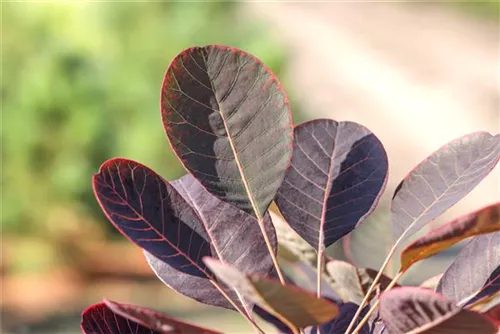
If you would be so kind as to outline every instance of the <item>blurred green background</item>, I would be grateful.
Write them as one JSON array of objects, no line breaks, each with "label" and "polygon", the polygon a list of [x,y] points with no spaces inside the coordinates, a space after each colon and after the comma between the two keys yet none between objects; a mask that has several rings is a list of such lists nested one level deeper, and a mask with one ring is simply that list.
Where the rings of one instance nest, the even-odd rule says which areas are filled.
[{"label": "blurred green background", "polygon": [[[97,284],[115,276],[122,282],[124,264],[128,266],[130,275],[154,279],[144,266],[140,251],[127,243],[115,250],[109,240],[123,241],[105,220],[93,196],[90,180],[92,175],[106,159],[119,156],[137,160],[153,168],[167,179],[177,178],[184,173],[171,151],[162,127],[159,108],[160,88],[164,73],[171,59],[186,47],[216,43],[230,45],[244,49],[258,56],[281,78],[284,66],[284,51],[262,25],[245,19],[235,3],[220,3],[150,2],[146,3],[96,2],[90,3],[55,2],[51,3],[2,3],[2,170],[2,256],[3,290],[2,307],[4,328],[16,331],[22,329],[29,332],[53,331],[49,316],[79,312],[85,303],[97,302],[102,295],[115,297],[124,301],[134,299],[122,293],[104,289],[91,298],[85,289],[93,282]],[[130,247],[131,258],[113,257],[112,251],[123,254]],[[55,305],[42,290],[52,290],[52,299],[62,298]],[[103,262],[101,270],[97,262],[108,256],[110,263]],[[152,288],[168,290],[159,283]],[[70,319],[71,326],[77,326],[77,320]],[[148,300],[147,305],[154,306],[155,300]],[[70,289],[61,295],[58,290]]]},{"label": "blurred green background", "polygon": [[[304,117],[286,77],[287,64],[286,49],[271,29],[262,22],[247,16],[239,3],[223,2],[1,2],[2,34],[1,38],[2,162],[1,196],[2,234],[1,289],[2,333],[78,333],[79,314],[83,308],[103,297],[164,310],[173,315],[232,333],[248,333],[245,321],[235,313],[205,306],[173,293],[153,276],[138,249],[115,233],[100,211],[93,195],[90,182],[92,175],[106,159],[118,156],[140,161],[170,180],[182,176],[183,170],[171,152],[162,127],[159,108],[160,88],[164,72],[173,57],[186,47],[216,43],[231,45],[248,51],[262,59],[280,78],[291,97],[296,123]],[[471,12],[482,19],[498,18],[498,1],[449,4],[452,10]]]}]

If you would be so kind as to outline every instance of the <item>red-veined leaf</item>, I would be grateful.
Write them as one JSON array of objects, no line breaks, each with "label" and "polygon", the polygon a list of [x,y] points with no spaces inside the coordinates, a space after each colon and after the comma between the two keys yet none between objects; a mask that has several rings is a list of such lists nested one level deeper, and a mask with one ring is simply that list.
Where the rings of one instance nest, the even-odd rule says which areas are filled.
[{"label": "red-veined leaf", "polygon": [[225,283],[235,288],[248,298],[284,323],[297,333],[297,329],[311,325],[319,325],[325,323],[335,317],[339,310],[337,305],[325,299],[318,298],[312,293],[292,285],[281,285],[278,281],[254,275],[245,275],[233,267],[224,264],[219,261],[212,258],[204,258],[205,263],[216,275],[220,279]]},{"label": "red-veined leaf", "polygon": [[[185,295],[201,302],[212,305],[232,308],[231,304],[211,281],[213,277],[205,271],[205,267],[199,256],[208,254],[196,252],[198,246],[195,231],[204,235],[203,242],[208,243],[207,251],[210,255],[232,264],[244,272],[252,272],[267,275],[272,267],[272,262],[259,228],[254,217],[212,196],[190,175],[184,177],[170,184],[151,170],[132,161],[122,159],[109,161],[95,179],[96,193],[104,210],[113,223],[123,233],[146,250],[146,257],[153,270],[165,284]],[[205,275],[196,275],[186,270],[183,264],[179,265],[174,261],[182,257],[197,266]],[[270,219],[267,215],[264,223],[274,249],[276,249],[276,237]],[[233,292],[229,288],[226,292],[235,303],[243,305],[247,310],[251,310],[252,303],[242,300]],[[144,232],[156,231],[153,237],[158,241],[152,245],[143,235]],[[127,196],[121,196],[121,202],[113,201],[114,193],[126,192]],[[138,212],[142,218],[138,220],[124,221],[124,217],[136,217]],[[166,252],[175,247],[180,251],[172,255]]]},{"label": "red-veined leaf", "polygon": [[454,261],[445,272],[438,285],[436,290],[448,298],[462,305],[474,302],[476,300],[485,296],[495,294],[500,288],[500,232],[495,232],[489,234],[478,236],[473,239],[463,247]]},{"label": "red-veined leaf", "polygon": [[232,204],[262,220],[266,211],[282,182],[292,154],[293,126],[288,99],[278,80],[265,65],[255,57],[243,51],[225,46],[211,45],[186,49],[174,58],[165,75],[161,94],[162,117],[166,133],[173,149],[185,167],[212,193],[224,201]]},{"label": "red-veined leaf", "polygon": [[382,294],[380,300],[380,316],[387,328],[389,333],[394,334],[414,334],[418,333],[437,334],[469,334],[473,333],[482,334],[497,334],[498,326],[488,318],[478,313],[468,310],[462,309],[455,305],[452,301],[448,300],[428,289],[412,287],[404,287],[402,288],[396,288]]},{"label": "red-veined leaf", "polygon": [[406,271],[410,266],[419,261],[434,255],[469,237],[489,233],[500,230],[500,202],[459,218],[441,226],[427,233],[416,240],[402,251],[401,256],[401,267],[400,271]]},{"label": "red-veined leaf", "polygon": [[175,334],[219,334],[219,332],[214,331],[190,324],[168,316],[162,313],[146,308],[128,304],[123,304],[107,300],[104,300],[104,302],[92,305],[85,310],[82,314],[81,328],[83,333],[88,334],[123,334],[127,333],[142,334],[170,333]]},{"label": "red-veined leaf", "polygon": [[94,192],[103,211],[111,223],[126,237],[141,247],[178,270],[186,274],[206,278],[210,276],[202,260],[202,256],[212,256],[208,234],[195,211],[171,185],[149,168],[131,160],[117,158],[106,161],[100,168],[98,174],[94,174],[93,181]]},{"label": "red-veined leaf", "polygon": [[477,132],[459,138],[452,141],[439,149],[418,165],[409,174],[398,186],[393,197],[391,209],[391,219],[394,239],[402,238],[404,240],[420,229],[427,223],[438,217],[471,191],[494,168],[500,157],[500,135],[494,136],[486,132]]},{"label": "red-veined leaf", "polygon": [[378,201],[386,182],[388,165],[386,153],[380,141],[365,127],[353,122],[338,122],[327,119],[318,119],[297,125],[294,130],[294,150],[291,163],[283,183],[276,197],[276,203],[284,217],[293,229],[312,246],[321,251],[354,229],[372,210]]},{"label": "red-veined leaf", "polygon": [[146,308],[128,304],[124,304],[104,299],[104,304],[112,311],[117,314],[129,319],[134,320],[137,322],[155,330],[161,330],[170,327],[168,333],[189,334],[221,334],[218,332],[181,321],[177,319],[170,317],[162,313]]}]

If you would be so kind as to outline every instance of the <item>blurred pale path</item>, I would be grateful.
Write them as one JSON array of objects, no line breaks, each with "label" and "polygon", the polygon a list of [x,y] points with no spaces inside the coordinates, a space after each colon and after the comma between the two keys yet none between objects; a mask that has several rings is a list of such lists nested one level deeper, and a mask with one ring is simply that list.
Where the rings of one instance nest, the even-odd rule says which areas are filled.
[{"label": "blurred pale path", "polygon": [[[355,121],[368,127],[382,140],[388,152],[390,164],[390,177],[385,197],[389,198],[399,182],[411,168],[440,146],[459,136],[480,130],[492,132],[500,132],[499,83],[500,70],[499,53],[499,30],[494,21],[477,20],[462,13],[431,4],[346,2],[298,3],[263,3],[251,2],[246,5],[257,17],[266,19],[279,32],[289,49],[291,65],[290,80],[294,94],[300,97],[306,118],[324,117]],[[448,214],[449,218],[500,199],[500,172],[497,168],[486,180]]]}]

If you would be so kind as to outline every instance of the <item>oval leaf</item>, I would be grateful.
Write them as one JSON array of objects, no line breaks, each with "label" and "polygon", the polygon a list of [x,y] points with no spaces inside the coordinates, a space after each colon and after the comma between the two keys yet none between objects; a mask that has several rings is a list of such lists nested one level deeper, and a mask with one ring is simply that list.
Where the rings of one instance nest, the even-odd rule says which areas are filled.
[{"label": "oval leaf", "polygon": [[278,80],[265,65],[253,56],[240,50],[223,46],[209,45],[210,46],[189,48],[175,57],[165,75],[161,94],[162,117],[166,133],[173,149],[185,167],[213,194],[261,220],[282,182],[292,154],[293,126],[288,99]]},{"label": "oval leaf", "polygon": [[469,237],[489,233],[500,230],[500,202],[459,218],[441,226],[433,230],[416,240],[401,253],[401,267],[400,271],[406,271],[410,266],[419,261],[434,255]]},{"label": "oval leaf", "polygon": [[161,333],[184,334],[216,334],[221,333],[183,322],[162,313],[146,308],[133,305],[119,303],[107,300],[103,300],[105,302],[92,305],[83,312],[81,327],[83,333],[88,334],[96,334],[100,333],[105,334],[140,333],[149,334]]},{"label": "oval leaf", "polygon": [[472,311],[460,309],[451,301],[447,300],[430,290],[412,287],[406,287],[402,288],[396,288],[382,294],[380,300],[380,316],[387,328],[389,333],[394,334],[414,333],[443,334],[447,333],[452,334],[468,334],[472,333],[485,334],[493,334],[497,332],[497,326],[486,317],[478,313]]},{"label": "oval leaf", "polygon": [[[332,260],[326,263],[326,269],[327,275],[331,278],[329,282],[332,287],[342,298],[346,302],[352,302],[357,304],[361,303],[368,290],[377,274],[377,271],[369,268],[358,268],[344,261]],[[384,290],[389,285],[391,280],[388,276],[382,275],[378,283],[380,290]]]},{"label": "oval leaf", "polygon": [[336,316],[339,310],[337,306],[329,301],[324,299],[318,299],[314,294],[291,285],[281,285],[278,281],[260,277],[255,275],[246,275],[231,267],[211,258],[204,258],[205,263],[222,281],[242,292],[244,296],[252,300],[266,311],[270,313],[288,326],[293,330],[311,325],[319,325],[327,322]]},{"label": "oval leaf", "polygon": [[95,195],[103,211],[111,223],[127,238],[174,268],[186,274],[206,278],[210,276],[202,260],[202,256],[212,256],[208,234],[195,211],[190,207],[179,193],[171,185],[149,168],[131,160],[115,158],[107,161],[100,167],[99,172],[93,176],[93,186]]},{"label": "oval leaf", "polygon": [[293,229],[311,245],[317,249],[327,247],[354,229],[374,208],[386,183],[388,163],[386,153],[380,141],[365,127],[353,122],[337,122],[325,118],[299,124],[294,131],[294,150],[291,164],[284,181],[276,197],[276,203],[284,217]]},{"label": "oval leaf", "polygon": [[441,293],[448,298],[462,305],[468,302],[472,302],[487,295],[491,295],[500,289],[500,232],[496,232],[476,237],[467,244],[460,252],[454,261],[445,272],[438,285],[436,291]]},{"label": "oval leaf", "polygon": [[407,177],[399,184],[393,197],[391,211],[392,234],[394,239],[402,238],[404,240],[420,229],[427,223],[438,217],[471,191],[494,168],[500,157],[500,135],[493,136],[486,132],[477,132],[456,139],[436,151],[409,173]]}]

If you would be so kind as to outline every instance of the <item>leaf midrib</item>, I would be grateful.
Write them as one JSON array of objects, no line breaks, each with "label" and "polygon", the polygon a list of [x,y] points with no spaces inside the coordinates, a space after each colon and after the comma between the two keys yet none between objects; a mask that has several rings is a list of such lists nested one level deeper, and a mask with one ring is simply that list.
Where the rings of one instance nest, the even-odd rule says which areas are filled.
[{"label": "leaf midrib", "polygon": [[245,173],[238,153],[235,146],[234,142],[228,127],[227,121],[224,116],[223,112],[222,103],[218,97],[211,78],[208,74],[208,65],[206,55],[202,52],[201,54],[204,62],[207,69],[207,76],[209,81],[216,101],[219,108],[219,113],[227,135],[228,140],[232,150],[238,169],[240,173],[242,182],[244,186],[251,205],[255,215],[259,222],[260,223],[263,219],[262,215],[256,205]]}]

